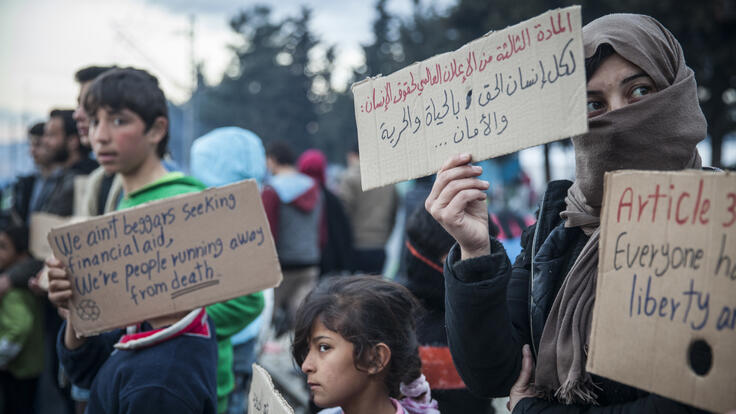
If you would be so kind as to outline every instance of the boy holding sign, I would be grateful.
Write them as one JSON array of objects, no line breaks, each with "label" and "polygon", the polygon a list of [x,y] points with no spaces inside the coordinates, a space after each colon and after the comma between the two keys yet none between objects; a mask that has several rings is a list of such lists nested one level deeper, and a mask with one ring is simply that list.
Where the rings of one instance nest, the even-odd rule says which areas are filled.
[{"label": "boy holding sign", "polygon": [[[66,371],[76,384],[91,388],[89,412],[170,412],[178,409],[185,413],[216,413],[219,387],[216,380],[218,358],[228,364],[227,352],[218,348],[229,347],[229,335],[239,330],[261,311],[262,297],[251,295],[209,307],[207,312],[202,308],[150,319],[138,325],[140,332],[132,333],[118,330],[89,338],[78,338],[68,321],[57,340],[57,351]],[[168,138],[168,121],[166,101],[156,78],[144,71],[132,69],[117,69],[104,73],[92,83],[84,99],[84,108],[90,119],[90,139],[99,162],[108,173],[120,173],[126,195],[119,205],[121,209],[180,194],[195,192],[205,188],[199,181],[179,173],[169,173],[161,162]],[[64,309],[73,294],[68,273],[60,261],[53,259],[49,261],[49,300]],[[218,328],[215,332],[210,318]]]}]

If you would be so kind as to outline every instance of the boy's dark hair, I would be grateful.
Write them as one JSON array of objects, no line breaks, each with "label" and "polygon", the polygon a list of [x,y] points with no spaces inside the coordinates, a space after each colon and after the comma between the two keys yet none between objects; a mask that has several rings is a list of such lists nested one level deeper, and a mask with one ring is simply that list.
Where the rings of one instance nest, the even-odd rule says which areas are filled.
[{"label": "boy's dark hair", "polygon": [[614,54],[615,52],[613,48],[610,44],[604,43],[599,46],[594,54],[590,57],[585,59],[586,81],[589,81],[597,69],[600,67],[604,60]]},{"label": "boy's dark hair", "polygon": [[0,233],[5,233],[12,243],[17,254],[22,254],[28,251],[29,237],[28,232],[28,228],[24,225],[16,223],[8,215],[3,215],[0,219]]},{"label": "boy's dark hair", "polygon": [[49,117],[52,118],[57,117],[61,119],[64,125],[64,131],[67,138],[71,135],[78,135],[77,127],[73,117],[74,110],[68,109],[54,109],[50,111]]},{"label": "boy's dark hair", "polygon": [[110,70],[118,68],[116,66],[89,66],[78,70],[75,74],[75,79],[79,84],[92,81],[102,74]]},{"label": "boy's dark hair", "polygon": [[44,132],[45,123],[43,122],[38,122],[30,127],[28,130],[28,134],[31,135],[38,136],[42,136]]},{"label": "boy's dark hair", "polygon": [[418,343],[415,331],[415,320],[420,309],[419,303],[406,288],[396,283],[384,280],[379,276],[353,276],[326,278],[307,296],[297,312],[292,354],[296,362],[301,366],[309,353],[311,330],[318,317],[326,328],[336,332],[355,346],[353,356],[356,369],[363,371],[374,363],[374,356],[371,351],[377,343],[384,343],[391,349],[391,357],[387,367],[386,385],[391,397],[399,398],[399,385],[403,383],[409,384],[421,375],[421,362],[418,351]]},{"label": "boy's dark hair", "polygon": [[[159,86],[157,78],[143,70],[131,68],[120,68],[107,71],[97,77],[92,83],[84,99],[83,105],[85,112],[91,116],[95,116],[99,107],[114,111],[127,109],[137,114],[143,121],[147,131],[151,128],[158,117],[164,117],[168,120],[168,109],[165,95]],[[169,136],[167,127],[166,133],[157,146],[157,155],[162,159],[166,152]]]},{"label": "boy's dark hair", "polygon": [[278,164],[283,165],[294,165],[296,161],[296,156],[290,144],[283,140],[275,140],[270,142],[269,142],[266,148],[266,153],[267,157],[273,158]]}]

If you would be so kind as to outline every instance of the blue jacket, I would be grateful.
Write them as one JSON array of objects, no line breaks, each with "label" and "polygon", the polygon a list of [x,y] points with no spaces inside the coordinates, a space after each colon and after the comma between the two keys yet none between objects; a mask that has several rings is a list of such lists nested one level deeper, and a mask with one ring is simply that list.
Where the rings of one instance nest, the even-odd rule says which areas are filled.
[{"label": "blue jacket", "polygon": [[[217,414],[216,378],[217,356],[217,344],[213,333],[208,337],[185,334],[149,347],[133,350],[117,350],[112,347],[125,332],[120,329],[88,338],[80,348],[69,350],[63,345],[65,326],[62,326],[57,341],[57,351],[62,364],[73,383],[91,391],[86,413],[91,414],[101,413],[112,414],[116,413],[157,414],[167,413],[186,414]],[[209,320],[210,332],[214,332],[214,325]]]}]

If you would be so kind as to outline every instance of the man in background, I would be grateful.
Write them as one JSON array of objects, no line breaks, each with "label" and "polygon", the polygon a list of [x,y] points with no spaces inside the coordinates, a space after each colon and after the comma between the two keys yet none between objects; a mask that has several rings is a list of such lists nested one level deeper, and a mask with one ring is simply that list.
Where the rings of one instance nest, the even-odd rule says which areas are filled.
[{"label": "man in background", "polygon": [[357,142],[354,149],[346,155],[348,167],[340,184],[338,195],[343,203],[352,226],[354,241],[354,265],[357,272],[372,274],[378,274],[382,273],[386,256],[385,247],[394,226],[399,202],[398,195],[393,185],[362,191],[360,173],[360,163]]}]

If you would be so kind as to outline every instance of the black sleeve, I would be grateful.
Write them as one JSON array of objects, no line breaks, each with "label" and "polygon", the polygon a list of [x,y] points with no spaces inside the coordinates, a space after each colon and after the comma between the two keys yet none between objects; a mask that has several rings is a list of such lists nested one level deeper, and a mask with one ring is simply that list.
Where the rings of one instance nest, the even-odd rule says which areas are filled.
[{"label": "black sleeve", "polygon": [[33,259],[29,259],[17,264],[17,265],[11,267],[8,271],[8,275],[10,279],[12,286],[16,288],[27,288],[29,279],[37,274],[43,267],[43,261]]},{"label": "black sleeve", "polygon": [[512,414],[534,414],[538,413],[551,414],[626,414],[631,413],[692,414],[708,413],[706,411],[700,410],[653,394],[630,402],[602,407],[597,407],[574,405],[565,405],[536,398],[525,398],[518,402]]},{"label": "black sleeve", "polygon": [[73,350],[67,349],[64,343],[64,334],[67,321],[64,321],[57,336],[57,342],[56,347],[59,360],[72,383],[83,388],[89,389],[98,371],[106,361],[114,349],[114,345],[123,333],[122,329],[94,336],[87,337],[84,344],[78,348]]},{"label": "black sleeve", "polygon": [[517,282],[511,283],[512,275],[511,264],[501,243],[491,238],[491,255],[467,260],[459,261],[460,250],[457,244],[452,249],[446,260],[444,272],[446,290],[445,301],[445,312],[448,340],[454,363],[461,377],[471,392],[481,397],[499,397],[508,395],[511,386],[517,378],[521,368],[521,356],[522,338],[516,331],[509,313],[509,300],[524,300],[525,288],[521,298],[516,297],[507,299],[507,289]]}]

